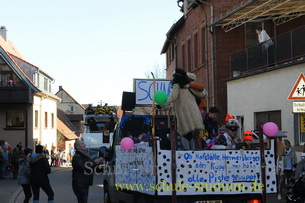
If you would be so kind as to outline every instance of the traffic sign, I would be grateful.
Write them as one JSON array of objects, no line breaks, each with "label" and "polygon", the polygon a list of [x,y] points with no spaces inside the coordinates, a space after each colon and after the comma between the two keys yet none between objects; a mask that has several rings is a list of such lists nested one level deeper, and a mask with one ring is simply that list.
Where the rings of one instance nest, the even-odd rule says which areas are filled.
[{"label": "traffic sign", "polygon": [[303,73],[300,73],[300,74],[290,93],[287,99],[290,100],[305,100],[305,77]]},{"label": "traffic sign", "polygon": [[293,113],[305,113],[305,102],[293,102]]}]

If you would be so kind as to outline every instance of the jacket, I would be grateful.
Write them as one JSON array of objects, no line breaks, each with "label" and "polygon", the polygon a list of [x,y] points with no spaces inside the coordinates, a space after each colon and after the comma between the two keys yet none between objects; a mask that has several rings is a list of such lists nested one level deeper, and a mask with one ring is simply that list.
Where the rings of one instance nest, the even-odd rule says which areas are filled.
[{"label": "jacket", "polygon": [[[204,127],[201,114],[197,104],[195,98],[191,93],[188,88],[180,88],[178,84],[173,84],[171,95],[170,95],[166,104],[167,105],[171,103],[173,103],[173,110],[175,114],[177,122],[177,132],[182,136],[186,135],[187,133],[192,132],[198,130],[204,130]],[[192,89],[192,92],[198,97],[205,97],[205,93]]]},{"label": "jacket", "polygon": [[24,157],[19,160],[20,165],[18,174],[17,179],[18,184],[22,185],[26,184],[30,184],[30,176],[31,170],[29,162],[27,159],[27,157]]},{"label": "jacket", "polygon": [[284,170],[286,166],[286,161],[285,159],[287,155],[290,158],[292,166],[293,168],[297,163],[297,159],[295,151],[291,148],[290,149],[287,154],[287,151],[286,154],[282,156],[279,156],[277,159],[276,174],[278,175],[282,175]]},{"label": "jacket", "polygon": [[88,155],[83,152],[79,151],[76,151],[75,155],[73,156],[72,163],[73,170],[72,171],[72,185],[78,186],[81,187],[88,186],[92,186],[93,184],[93,175],[94,171],[93,168],[96,164],[91,159]]},{"label": "jacket", "polygon": [[42,154],[32,154],[30,157],[29,161],[31,169],[30,178],[31,185],[43,185],[50,182],[49,181],[48,174],[52,173],[51,172],[51,169],[48,162],[47,157],[46,159],[45,154],[41,153]]}]

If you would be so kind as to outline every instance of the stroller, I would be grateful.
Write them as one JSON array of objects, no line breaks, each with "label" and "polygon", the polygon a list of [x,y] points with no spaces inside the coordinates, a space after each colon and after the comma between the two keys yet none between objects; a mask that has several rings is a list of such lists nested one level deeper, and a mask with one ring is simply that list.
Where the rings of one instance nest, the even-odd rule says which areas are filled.
[{"label": "stroller", "polygon": [[291,203],[291,202],[300,203],[305,203],[305,153],[302,153],[301,157],[302,159],[297,165],[296,167],[295,176],[290,179],[290,183],[287,186],[287,193],[286,202]]}]

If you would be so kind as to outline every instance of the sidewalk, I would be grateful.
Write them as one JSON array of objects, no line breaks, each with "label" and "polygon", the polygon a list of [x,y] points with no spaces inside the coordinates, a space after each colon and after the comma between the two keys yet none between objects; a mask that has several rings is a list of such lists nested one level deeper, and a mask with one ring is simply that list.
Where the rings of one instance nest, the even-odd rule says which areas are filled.
[{"label": "sidewalk", "polygon": [[[14,180],[12,175],[8,176],[5,176],[6,179],[1,179],[0,182],[0,202],[14,203],[16,198],[17,198],[22,191],[22,187],[19,185],[18,184],[16,179],[15,178]],[[51,167],[51,171],[52,171],[50,175],[66,168],[69,168],[67,167]]]}]

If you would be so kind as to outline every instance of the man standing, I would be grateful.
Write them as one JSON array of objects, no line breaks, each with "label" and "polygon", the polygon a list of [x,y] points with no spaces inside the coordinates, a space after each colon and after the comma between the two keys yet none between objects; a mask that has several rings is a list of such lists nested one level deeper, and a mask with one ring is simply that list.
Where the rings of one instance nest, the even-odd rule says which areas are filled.
[{"label": "man standing", "polygon": [[72,163],[73,170],[72,171],[72,186],[74,193],[77,197],[78,203],[87,203],[88,201],[89,186],[93,186],[93,175],[94,171],[93,168],[103,160],[103,158],[95,159],[97,160],[92,160],[86,152],[86,147],[82,140],[78,140],[74,143],[74,147],[76,151],[75,155],[73,156]]},{"label": "man standing", "polygon": [[23,153],[22,149],[22,145],[21,144],[17,144],[17,146],[13,149],[10,162],[12,171],[13,173],[13,178],[16,179],[18,174],[19,166],[19,160]]},{"label": "man standing", "polygon": [[257,27],[256,30],[257,36],[258,34],[258,39],[259,43],[262,43],[263,47],[263,54],[267,55],[267,64],[269,65],[273,65],[274,63],[274,44],[270,37],[265,30],[260,27]]},{"label": "man standing", "polygon": [[32,154],[29,160],[31,169],[30,180],[31,185],[33,193],[33,203],[38,203],[39,201],[39,196],[40,188],[47,194],[48,198],[48,203],[52,203],[54,199],[54,193],[50,184],[48,176],[51,173],[51,169],[47,159],[43,153],[43,146],[38,144],[35,148],[35,154]]}]

